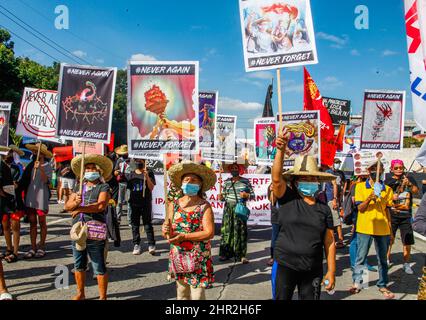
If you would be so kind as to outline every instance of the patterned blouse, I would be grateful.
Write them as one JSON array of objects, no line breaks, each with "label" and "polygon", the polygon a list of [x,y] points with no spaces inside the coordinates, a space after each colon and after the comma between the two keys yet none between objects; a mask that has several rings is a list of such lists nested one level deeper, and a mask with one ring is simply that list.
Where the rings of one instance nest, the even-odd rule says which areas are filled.
[{"label": "patterned blouse", "polygon": [[[240,180],[234,183],[234,188],[233,189],[233,183],[232,178],[227,179],[224,183],[222,192],[224,197],[224,201],[228,202],[235,203],[241,200],[240,193],[244,191],[250,194],[250,200],[255,199],[255,195],[253,189],[253,188],[248,179],[242,177]],[[234,190],[235,187],[235,193]]]}]

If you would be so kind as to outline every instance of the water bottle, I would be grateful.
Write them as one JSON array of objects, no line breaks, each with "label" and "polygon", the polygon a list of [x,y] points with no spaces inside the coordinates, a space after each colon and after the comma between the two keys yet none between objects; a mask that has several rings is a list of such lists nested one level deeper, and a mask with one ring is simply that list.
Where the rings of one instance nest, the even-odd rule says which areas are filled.
[{"label": "water bottle", "polygon": [[[334,295],[335,293],[335,289],[331,289],[333,290],[326,290],[326,292],[330,295]],[[329,281],[327,280],[326,279],[324,283],[325,287],[329,285]]]}]

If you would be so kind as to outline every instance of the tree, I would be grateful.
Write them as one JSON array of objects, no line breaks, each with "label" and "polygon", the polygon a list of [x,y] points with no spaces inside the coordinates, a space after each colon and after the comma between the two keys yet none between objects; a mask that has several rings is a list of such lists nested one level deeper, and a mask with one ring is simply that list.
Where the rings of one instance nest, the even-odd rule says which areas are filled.
[{"label": "tree", "polygon": [[112,128],[114,128],[116,144],[118,145],[125,144],[127,135],[126,128],[127,127],[122,125],[127,123],[127,70],[118,70],[117,75],[115,96],[113,110],[113,119]]}]

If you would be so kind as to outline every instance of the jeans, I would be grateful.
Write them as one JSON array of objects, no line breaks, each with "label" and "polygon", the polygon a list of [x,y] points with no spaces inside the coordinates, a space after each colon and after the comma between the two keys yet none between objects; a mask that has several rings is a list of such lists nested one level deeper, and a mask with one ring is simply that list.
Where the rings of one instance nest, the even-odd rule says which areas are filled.
[{"label": "jeans", "polygon": [[376,236],[359,233],[357,235],[357,251],[355,264],[352,277],[355,284],[360,285],[363,283],[363,274],[367,269],[365,265],[369,250],[371,245],[374,239],[376,254],[377,254],[378,262],[379,280],[376,285],[380,288],[385,288],[388,283],[388,275],[387,252],[390,244],[389,240],[389,236]]},{"label": "jeans", "polygon": [[87,240],[86,245],[86,249],[83,251],[78,251],[75,246],[75,241],[72,242],[72,248],[74,260],[74,267],[76,271],[82,272],[86,271],[88,263],[88,257],[90,257],[91,262],[93,270],[95,275],[104,275],[106,272],[105,253],[105,249],[106,241]]},{"label": "jeans", "polygon": [[120,221],[123,211],[123,206],[126,202],[127,194],[127,183],[119,183],[119,188],[118,199],[117,208],[118,206],[117,215],[117,216]]},{"label": "jeans", "polygon": [[323,275],[322,265],[320,268],[309,271],[296,271],[290,268],[277,264],[275,274],[275,291],[274,300],[292,300],[295,289],[298,288],[298,294],[299,300],[319,300],[321,293],[321,282]]},{"label": "jeans", "polygon": [[[350,257],[350,261],[351,269],[353,270],[355,266],[357,253],[357,247],[358,249],[357,240],[357,232],[354,232],[350,243],[349,251]],[[370,271],[377,271],[375,268],[368,264],[367,260],[366,258],[365,265]]]},{"label": "jeans", "polygon": [[272,230],[271,245],[271,258],[273,258],[274,249],[276,240],[277,240],[279,233],[280,228],[278,224],[274,224],[273,222],[272,226]]},{"label": "jeans", "polygon": [[154,231],[152,223],[152,209],[151,202],[150,202],[144,206],[136,206],[132,204],[130,205],[131,209],[131,216],[132,236],[134,245],[139,245],[141,241],[140,232],[140,228],[141,216],[143,223],[145,232],[146,232],[149,247],[150,246],[155,246],[155,242]]}]

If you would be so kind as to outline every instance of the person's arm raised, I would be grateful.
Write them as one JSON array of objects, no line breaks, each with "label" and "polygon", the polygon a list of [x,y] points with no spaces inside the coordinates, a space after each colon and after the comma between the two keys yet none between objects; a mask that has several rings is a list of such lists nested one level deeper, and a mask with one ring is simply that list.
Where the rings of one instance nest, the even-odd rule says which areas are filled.
[{"label": "person's arm raised", "polygon": [[272,169],[272,178],[273,190],[274,196],[278,199],[282,198],[286,191],[287,187],[286,183],[282,176],[283,170],[283,165],[288,138],[286,136],[286,129],[282,136],[277,137],[276,141],[277,149],[276,157],[275,157]]}]

